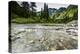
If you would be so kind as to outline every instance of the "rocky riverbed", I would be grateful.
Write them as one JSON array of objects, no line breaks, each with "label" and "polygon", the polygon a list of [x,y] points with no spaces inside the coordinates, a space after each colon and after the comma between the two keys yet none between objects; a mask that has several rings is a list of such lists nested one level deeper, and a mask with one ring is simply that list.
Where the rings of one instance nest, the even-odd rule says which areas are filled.
[{"label": "rocky riverbed", "polygon": [[77,24],[76,27],[74,24],[57,26],[48,26],[34,25],[24,25],[18,24],[20,25],[14,24],[12,24],[11,29],[11,38],[12,42],[10,43],[12,43],[11,48],[12,46],[12,52],[15,53],[21,53],[30,52],[45,51],[49,51],[62,50],[77,49],[78,47],[78,30],[77,26],[78,28]]}]

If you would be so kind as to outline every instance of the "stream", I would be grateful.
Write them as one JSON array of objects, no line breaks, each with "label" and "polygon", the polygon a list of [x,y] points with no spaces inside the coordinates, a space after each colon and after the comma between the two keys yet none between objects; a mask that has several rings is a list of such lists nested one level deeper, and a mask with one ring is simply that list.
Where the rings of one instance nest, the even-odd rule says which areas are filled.
[{"label": "stream", "polygon": [[11,44],[12,48],[12,52],[15,53],[20,53],[31,52],[46,51],[51,51],[60,50],[77,49],[78,45],[77,47],[78,43],[78,30],[77,25],[75,28],[74,26],[62,25],[64,24],[53,26],[54,25],[50,26],[45,26],[41,24],[11,24],[11,37],[12,43],[11,41],[12,45]]}]

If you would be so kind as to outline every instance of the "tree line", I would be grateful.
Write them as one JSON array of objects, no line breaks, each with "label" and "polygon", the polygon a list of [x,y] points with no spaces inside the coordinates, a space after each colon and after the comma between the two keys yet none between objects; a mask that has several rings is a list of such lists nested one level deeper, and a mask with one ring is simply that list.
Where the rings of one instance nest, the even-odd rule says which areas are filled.
[{"label": "tree line", "polygon": [[[23,7],[19,7],[21,6],[15,1],[11,1],[9,4],[11,5],[11,13],[12,15],[15,14],[21,17],[28,18],[32,18],[37,17],[36,7],[37,7],[35,2],[29,2],[31,3],[27,2],[22,2],[21,5]],[[39,17],[42,19],[43,18],[48,19],[49,16],[48,11],[48,6],[45,2],[44,4],[44,11],[41,7],[41,12]]]},{"label": "tree line", "polygon": [[[15,1],[10,1],[9,3],[10,7],[9,5],[10,9],[9,11],[11,12],[11,17],[13,20],[14,18],[16,22],[20,22],[21,19],[22,23],[25,22],[31,23],[35,22],[36,24],[36,22],[41,23],[47,23],[45,22],[54,23],[65,23],[69,22],[73,20],[77,20],[78,18],[78,6],[76,5],[70,5],[66,8],[61,8],[55,12],[56,13],[52,15],[52,19],[51,16],[49,14],[49,8],[47,3],[44,3],[44,8],[41,8],[41,11],[37,12],[36,7],[37,9],[36,3],[34,2],[21,2],[21,4],[17,4],[19,3]],[[22,19],[25,18],[24,20]],[[39,15],[38,16],[38,14],[39,14]],[[17,18],[18,18],[18,19],[17,20]],[[20,19],[20,20],[19,21],[19,19]]]}]

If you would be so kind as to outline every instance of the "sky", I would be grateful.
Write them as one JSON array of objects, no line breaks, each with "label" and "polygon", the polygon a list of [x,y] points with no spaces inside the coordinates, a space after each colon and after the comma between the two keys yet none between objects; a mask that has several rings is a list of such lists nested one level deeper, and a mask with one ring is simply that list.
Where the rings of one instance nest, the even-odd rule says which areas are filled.
[{"label": "sky", "polygon": [[[65,7],[66,8],[70,5],[68,4],[62,4],[50,3],[46,3],[48,4],[48,8],[54,8],[59,9],[61,7]],[[36,2],[36,7],[37,5],[36,10],[39,11],[42,9],[40,8],[44,8],[44,3],[42,2],[43,3],[39,2]],[[19,2],[18,0],[18,4],[21,5],[22,2]],[[30,2],[29,1],[29,3],[30,3]]]},{"label": "sky", "polygon": [[[54,8],[59,9],[61,7],[65,7],[66,8],[70,5],[68,4],[62,4],[50,3],[46,3],[48,4],[48,8]],[[42,7],[43,9],[44,7],[44,3],[40,3],[38,2],[36,3],[37,9],[37,11],[40,11]]]}]

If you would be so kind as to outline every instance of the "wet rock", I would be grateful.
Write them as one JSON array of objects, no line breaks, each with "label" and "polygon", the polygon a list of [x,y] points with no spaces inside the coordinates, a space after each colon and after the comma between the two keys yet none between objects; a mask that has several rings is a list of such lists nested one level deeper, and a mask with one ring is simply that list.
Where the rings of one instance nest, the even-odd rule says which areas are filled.
[{"label": "wet rock", "polygon": [[[19,30],[17,29],[13,29],[12,27],[12,33],[11,31],[12,38],[11,36],[12,42],[12,52],[18,52],[16,53],[21,52],[30,52],[45,51],[49,51],[60,50],[73,49],[77,49],[78,48],[77,44],[78,45],[77,33],[77,29],[74,28],[74,29],[66,27],[61,28],[59,27],[60,28],[57,27],[53,29],[38,29],[40,28],[36,29],[38,28],[34,29],[28,29],[30,28],[26,29]],[[51,28],[53,28],[52,26]]]}]

